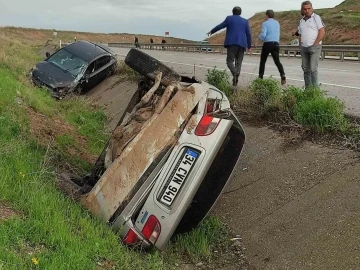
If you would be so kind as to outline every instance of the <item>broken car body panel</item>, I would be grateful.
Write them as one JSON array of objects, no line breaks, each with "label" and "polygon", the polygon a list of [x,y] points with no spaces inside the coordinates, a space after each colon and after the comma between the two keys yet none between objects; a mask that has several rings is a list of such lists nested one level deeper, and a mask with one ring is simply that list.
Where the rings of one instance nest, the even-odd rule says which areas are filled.
[{"label": "broken car body panel", "polygon": [[97,216],[106,221],[108,221],[134,186],[148,167],[164,148],[176,142],[175,134],[198,103],[201,98],[207,93],[207,89],[198,84],[194,84],[188,88],[184,88],[177,92],[164,109],[159,115],[155,114],[149,120],[138,134],[129,144],[116,160],[112,163],[92,190],[80,201],[84,206],[92,211]]}]

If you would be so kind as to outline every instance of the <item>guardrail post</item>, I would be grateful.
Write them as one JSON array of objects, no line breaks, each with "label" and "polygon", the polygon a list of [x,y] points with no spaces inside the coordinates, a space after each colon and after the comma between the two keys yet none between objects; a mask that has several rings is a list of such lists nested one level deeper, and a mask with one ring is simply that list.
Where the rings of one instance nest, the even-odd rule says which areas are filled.
[{"label": "guardrail post", "polygon": [[322,62],[325,58],[325,51],[322,51],[321,56],[321,57]]},{"label": "guardrail post", "polygon": [[343,63],[344,60],[344,54],[346,53],[342,52],[341,51],[340,59]]},{"label": "guardrail post", "polygon": [[358,53],[358,61],[360,61],[360,53]]}]

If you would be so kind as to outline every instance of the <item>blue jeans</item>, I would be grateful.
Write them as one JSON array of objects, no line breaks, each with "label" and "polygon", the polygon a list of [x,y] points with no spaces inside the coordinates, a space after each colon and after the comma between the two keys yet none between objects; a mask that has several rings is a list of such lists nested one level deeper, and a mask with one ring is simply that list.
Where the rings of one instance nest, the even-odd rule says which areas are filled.
[{"label": "blue jeans", "polygon": [[304,74],[305,87],[313,86],[317,87],[319,86],[318,79],[318,64],[321,52],[322,46],[320,45],[316,45],[318,46],[302,47],[301,46],[302,66],[302,67]]}]

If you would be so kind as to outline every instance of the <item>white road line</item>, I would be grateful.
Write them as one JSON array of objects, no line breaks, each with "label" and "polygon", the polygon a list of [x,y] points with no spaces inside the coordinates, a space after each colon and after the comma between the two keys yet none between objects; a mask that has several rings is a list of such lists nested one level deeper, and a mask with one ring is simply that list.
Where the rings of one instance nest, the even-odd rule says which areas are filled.
[{"label": "white road line", "polygon": [[[197,67],[201,68],[212,69],[214,68],[218,70],[228,70],[223,68],[212,67],[201,65],[192,64],[177,62],[170,61],[158,59],[160,61],[166,63],[181,65],[186,66]],[[360,87],[350,86],[335,84],[320,82],[321,84],[322,85],[338,87],[351,89],[360,90]],[[292,81],[304,82],[304,80],[302,79],[288,78],[288,77],[285,79]],[[241,74],[253,75],[258,76],[258,74],[256,73],[245,72],[241,72]],[[278,76],[271,76],[275,78],[281,78]],[[125,56],[127,55],[119,54],[117,55]],[[269,78],[269,74],[264,76],[268,76]]]}]

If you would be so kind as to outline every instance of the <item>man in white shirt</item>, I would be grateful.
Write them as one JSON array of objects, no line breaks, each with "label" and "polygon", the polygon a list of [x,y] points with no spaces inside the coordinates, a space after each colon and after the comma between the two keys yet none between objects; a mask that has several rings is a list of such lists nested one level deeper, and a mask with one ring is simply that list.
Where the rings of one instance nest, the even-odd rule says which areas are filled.
[{"label": "man in white shirt", "polygon": [[322,20],[321,17],[313,12],[312,3],[309,1],[304,1],[301,6],[303,17],[300,21],[299,26],[299,41],[302,59],[302,68],[304,72],[304,79],[306,88],[311,86],[318,87],[318,73],[317,69],[322,47],[322,40],[325,34],[325,25]]}]

